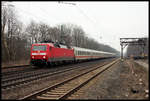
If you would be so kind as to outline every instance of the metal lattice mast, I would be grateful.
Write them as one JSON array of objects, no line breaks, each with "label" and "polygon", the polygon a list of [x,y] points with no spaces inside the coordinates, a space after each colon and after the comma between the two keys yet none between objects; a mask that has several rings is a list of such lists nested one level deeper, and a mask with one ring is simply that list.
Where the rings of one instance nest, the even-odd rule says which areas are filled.
[{"label": "metal lattice mast", "polygon": [[146,45],[145,40],[147,38],[120,38],[121,52],[121,59],[123,59],[123,50],[126,46],[130,44],[131,45],[138,45],[142,46],[143,51],[144,53],[144,46]]}]

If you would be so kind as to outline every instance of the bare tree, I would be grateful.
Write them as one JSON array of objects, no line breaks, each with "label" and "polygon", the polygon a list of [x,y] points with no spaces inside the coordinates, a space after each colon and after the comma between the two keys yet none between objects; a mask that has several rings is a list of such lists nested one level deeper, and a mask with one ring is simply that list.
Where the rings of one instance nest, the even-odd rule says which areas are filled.
[{"label": "bare tree", "polygon": [[39,30],[40,40],[39,38],[40,41],[48,39],[47,38],[48,34],[49,26],[43,23],[40,23],[39,26]]},{"label": "bare tree", "polygon": [[47,40],[50,40],[54,42],[57,40],[60,42],[61,38],[60,40],[60,29],[57,27],[49,27],[48,29],[48,33],[46,37],[47,37]]},{"label": "bare tree", "polygon": [[[4,57],[4,53],[6,56],[6,58],[7,56],[9,61],[10,55],[7,42],[6,39],[5,35],[6,37],[6,29],[8,21],[8,7],[6,6],[2,6],[2,11],[1,15],[2,13],[1,18],[1,31],[2,45],[2,49],[5,51],[2,51]],[[6,55],[5,53],[6,51]]]},{"label": "bare tree", "polygon": [[75,46],[82,47],[83,42],[85,35],[84,30],[83,32],[82,28],[78,27],[74,27],[73,30],[73,35],[72,33],[73,41]]},{"label": "bare tree", "polygon": [[38,41],[40,36],[39,33],[39,23],[38,25],[35,21],[31,21],[31,22],[27,27],[26,29],[27,35],[31,37],[31,44],[39,42]]},{"label": "bare tree", "polygon": [[[21,57],[17,55],[22,52],[26,53],[24,52],[25,48],[24,50],[25,47],[22,42],[23,42],[21,38],[21,34],[23,34],[22,30],[23,26],[23,25],[18,19],[17,14],[15,10],[16,9],[11,7],[5,6],[3,7],[2,8],[2,15],[1,17],[2,21],[1,26],[2,24],[1,28],[2,28],[1,32],[2,36],[2,60],[5,61],[9,62],[10,61],[15,61],[20,58],[21,60]],[[26,44],[25,40],[24,43],[25,44]],[[22,53],[21,55],[23,55]]]}]

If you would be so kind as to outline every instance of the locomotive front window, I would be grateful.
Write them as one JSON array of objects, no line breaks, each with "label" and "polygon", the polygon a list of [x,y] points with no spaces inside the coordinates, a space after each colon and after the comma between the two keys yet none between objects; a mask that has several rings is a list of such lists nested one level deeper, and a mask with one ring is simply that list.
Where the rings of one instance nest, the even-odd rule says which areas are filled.
[{"label": "locomotive front window", "polygon": [[46,45],[41,45],[39,46],[33,46],[33,49],[31,50],[36,51],[46,51]]}]

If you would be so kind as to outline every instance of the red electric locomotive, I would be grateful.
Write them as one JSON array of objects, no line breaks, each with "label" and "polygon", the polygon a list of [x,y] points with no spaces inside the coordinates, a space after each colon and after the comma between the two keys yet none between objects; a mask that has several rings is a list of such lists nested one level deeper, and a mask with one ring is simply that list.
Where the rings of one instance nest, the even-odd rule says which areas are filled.
[{"label": "red electric locomotive", "polygon": [[53,64],[61,62],[70,61],[74,61],[74,50],[72,48],[68,49],[70,48],[66,48],[68,47],[64,45],[60,45],[56,43],[55,44],[53,43],[38,43],[36,44],[32,44],[31,51],[31,64],[32,64],[36,65],[45,63],[48,64]]}]

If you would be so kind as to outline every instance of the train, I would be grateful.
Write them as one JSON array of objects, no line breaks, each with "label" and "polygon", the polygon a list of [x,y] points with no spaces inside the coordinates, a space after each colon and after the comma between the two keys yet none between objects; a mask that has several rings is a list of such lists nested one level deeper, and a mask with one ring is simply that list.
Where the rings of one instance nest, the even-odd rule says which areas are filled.
[{"label": "train", "polygon": [[132,58],[136,60],[137,59],[147,59],[148,58],[148,54],[144,53],[143,53],[136,55],[132,54],[127,56],[128,58]]},{"label": "train", "polygon": [[70,62],[76,62],[90,60],[98,59],[103,58],[112,58],[116,56],[116,54],[114,53],[100,51],[89,49],[78,47],[73,46],[69,47],[67,45],[55,43],[35,43],[31,46],[30,63],[33,65],[38,65],[45,64],[50,65],[63,63]]}]

